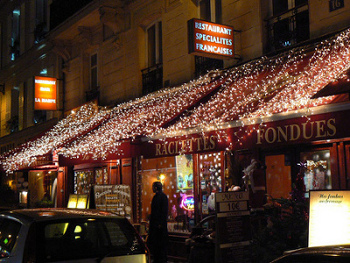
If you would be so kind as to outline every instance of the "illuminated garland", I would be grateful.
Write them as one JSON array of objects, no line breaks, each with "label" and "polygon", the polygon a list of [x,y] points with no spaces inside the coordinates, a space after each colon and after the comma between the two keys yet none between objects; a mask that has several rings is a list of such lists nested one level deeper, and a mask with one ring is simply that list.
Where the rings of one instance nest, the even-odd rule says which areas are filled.
[{"label": "illuminated garland", "polygon": [[66,143],[75,138],[84,134],[88,130],[101,123],[109,115],[109,111],[105,109],[98,110],[97,106],[91,103],[82,106],[78,111],[72,113],[60,121],[51,129],[42,136],[37,139],[28,142],[20,146],[20,148],[15,149],[6,155],[1,156],[1,163],[5,171],[9,172],[17,170],[23,167],[29,167],[41,156],[52,153]]},{"label": "illuminated garland", "polygon": [[[35,157],[51,152],[60,147],[60,154],[68,158],[81,158],[89,154],[92,159],[106,160],[111,153],[122,153],[120,146],[122,140],[134,140],[145,136],[151,140],[156,136],[161,138],[180,136],[188,133],[189,129],[195,129],[199,132],[214,130],[219,138],[227,137],[226,131],[220,131],[222,125],[234,122],[243,124],[261,118],[260,125],[264,125],[264,118],[277,113],[296,111],[304,111],[306,117],[310,114],[313,107],[330,103],[334,98],[333,96],[316,99],[310,99],[326,85],[340,78],[344,77],[344,73],[350,68],[350,56],[349,29],[333,38],[322,42],[311,51],[303,49],[294,49],[281,55],[271,58],[262,58],[231,69],[213,71],[198,79],[178,87],[165,89],[120,105],[110,110],[101,110],[97,115],[90,109],[81,109],[80,116],[72,114],[62,121],[52,130],[36,141],[27,144],[23,150],[6,157],[3,166],[9,171],[33,163]],[[191,105],[197,104],[200,100],[218,87],[221,89],[206,102],[196,106],[192,110]],[[103,122],[104,123],[81,137],[89,128]],[[168,127],[165,125],[179,115],[180,119]],[[239,132],[235,133],[238,142],[243,139]],[[240,129],[248,135],[252,132],[245,129]],[[76,138],[73,142],[69,143],[72,138]]]}]

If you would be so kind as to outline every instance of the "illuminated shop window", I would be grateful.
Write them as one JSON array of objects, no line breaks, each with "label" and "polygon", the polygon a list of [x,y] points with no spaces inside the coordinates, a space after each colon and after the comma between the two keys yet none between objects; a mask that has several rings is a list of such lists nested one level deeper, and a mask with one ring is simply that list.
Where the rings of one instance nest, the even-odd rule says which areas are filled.
[{"label": "illuminated shop window", "polygon": [[163,191],[168,197],[169,202],[168,221],[168,226],[169,232],[189,232],[194,219],[193,178],[193,160],[191,155],[181,155],[183,156],[148,159],[143,159],[141,163],[142,168],[141,172],[142,184],[141,182],[142,189],[140,198],[141,200],[141,221],[148,221],[151,211],[151,202],[154,194],[152,190],[152,183],[159,180],[163,185]]},{"label": "illuminated shop window", "polygon": [[90,194],[90,191],[92,186],[94,182],[94,171],[92,170],[85,170],[83,171],[75,171],[74,176],[74,193],[77,194]]},{"label": "illuminated shop window", "polygon": [[331,171],[330,162],[330,150],[320,150],[318,151],[314,151],[301,153],[301,163],[303,170],[303,175],[306,193],[305,196],[307,197],[309,196],[308,191],[311,190],[323,190],[332,189]]},{"label": "illuminated shop window", "polygon": [[210,154],[203,154],[199,156],[199,169],[200,177],[199,175],[200,188],[201,210],[201,214],[204,216],[214,212],[215,210],[215,193],[222,192],[222,185],[223,181],[222,177],[223,171],[223,153],[212,153]]}]

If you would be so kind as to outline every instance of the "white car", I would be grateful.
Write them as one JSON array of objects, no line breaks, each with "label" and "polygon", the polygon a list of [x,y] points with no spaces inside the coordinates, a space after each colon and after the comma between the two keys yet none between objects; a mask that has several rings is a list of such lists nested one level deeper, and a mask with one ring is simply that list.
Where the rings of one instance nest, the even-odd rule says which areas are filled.
[{"label": "white car", "polygon": [[32,262],[98,262],[105,263],[109,262],[126,263],[143,263],[150,262],[148,250],[141,238],[127,219],[108,212],[93,210],[81,210],[52,208],[54,209],[23,209],[0,212],[0,262],[23,262],[27,263]]}]

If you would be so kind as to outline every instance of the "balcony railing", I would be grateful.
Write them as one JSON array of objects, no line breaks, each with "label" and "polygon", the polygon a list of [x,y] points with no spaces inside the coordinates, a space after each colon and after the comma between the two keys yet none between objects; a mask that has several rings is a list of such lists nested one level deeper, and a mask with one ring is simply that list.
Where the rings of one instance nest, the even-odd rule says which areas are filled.
[{"label": "balcony railing", "polygon": [[268,40],[267,51],[272,51],[287,48],[301,42],[308,40],[310,36],[309,29],[309,15],[308,4],[304,4],[291,9],[270,18],[266,20],[267,24],[268,36]]},{"label": "balcony railing", "polygon": [[142,70],[142,92],[144,95],[158,90],[162,88],[163,88],[163,65],[161,64],[155,64],[157,65]]}]

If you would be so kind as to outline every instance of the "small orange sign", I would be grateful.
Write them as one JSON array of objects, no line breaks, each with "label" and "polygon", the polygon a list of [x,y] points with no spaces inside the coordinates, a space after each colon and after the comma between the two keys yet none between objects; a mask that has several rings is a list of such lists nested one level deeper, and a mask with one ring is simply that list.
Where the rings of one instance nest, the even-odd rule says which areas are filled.
[{"label": "small orange sign", "polygon": [[48,77],[35,76],[34,85],[35,83],[35,96],[34,109],[37,110],[57,110],[57,79]]},{"label": "small orange sign", "polygon": [[210,56],[222,56],[230,58],[234,58],[234,31],[233,27],[209,22],[197,19],[192,19],[188,21],[189,35],[189,53],[204,53]]}]

